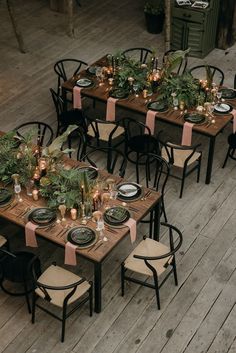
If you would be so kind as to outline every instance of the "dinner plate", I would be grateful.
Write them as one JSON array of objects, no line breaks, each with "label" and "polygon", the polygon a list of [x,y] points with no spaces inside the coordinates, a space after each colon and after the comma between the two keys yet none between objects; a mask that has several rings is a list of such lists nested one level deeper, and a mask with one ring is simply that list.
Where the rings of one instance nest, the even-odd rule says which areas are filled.
[{"label": "dinner plate", "polygon": [[119,206],[115,206],[105,210],[103,217],[104,217],[105,224],[106,223],[112,226],[119,226],[126,222],[130,217],[130,214],[128,210],[123,207]]},{"label": "dinner plate", "polygon": [[42,208],[37,208],[30,211],[27,216],[28,220],[29,221],[42,227],[46,227],[52,223],[56,221],[57,215],[56,216],[56,211],[46,207],[40,207]]},{"label": "dinner plate", "polygon": [[117,186],[118,194],[118,199],[122,200],[123,201],[132,201],[137,199],[141,196],[142,192],[142,189],[138,184],[129,182],[124,182],[126,183],[122,183]]},{"label": "dinner plate", "polygon": [[77,168],[79,172],[86,172],[88,176],[88,178],[92,180],[97,178],[98,174],[98,172],[97,168],[96,168],[92,166],[82,166],[84,167],[79,167]]},{"label": "dinner plate", "polygon": [[196,112],[191,112],[193,113],[186,113],[183,117],[186,122],[189,122],[195,124],[201,124],[205,122],[206,120],[206,116],[202,114],[200,114]]},{"label": "dinner plate", "polygon": [[76,245],[80,248],[85,248],[90,246],[94,244],[97,240],[97,236],[94,230],[86,226],[77,226],[79,227],[75,227],[70,230],[67,235],[67,240],[71,242],[72,244]]},{"label": "dinner plate", "polygon": [[224,88],[223,88],[218,91],[222,92],[222,98],[227,99],[232,99],[236,98],[236,91],[232,89]]},{"label": "dinner plate", "polygon": [[214,113],[225,114],[226,114],[232,111],[233,107],[231,105],[223,103],[219,104],[216,104],[214,107]]},{"label": "dinner plate", "polygon": [[148,110],[151,110],[159,112],[164,112],[168,110],[168,107],[166,103],[158,101],[152,101],[154,102],[149,102],[147,106]]},{"label": "dinner plate", "polygon": [[93,85],[93,81],[89,80],[91,79],[86,78],[83,78],[79,79],[76,83],[77,86],[82,87],[91,87],[89,86]]},{"label": "dinner plate", "polygon": [[0,188],[0,207],[4,207],[5,206],[11,201],[12,197],[13,196],[11,191],[9,189],[5,188]]},{"label": "dinner plate", "polygon": [[86,70],[89,74],[94,75],[96,75],[96,70],[100,67],[98,66],[89,66]]},{"label": "dinner plate", "polygon": [[110,96],[114,98],[120,99],[124,99],[128,97],[129,96],[129,92],[127,90],[121,89],[115,89],[111,91],[110,92]]}]

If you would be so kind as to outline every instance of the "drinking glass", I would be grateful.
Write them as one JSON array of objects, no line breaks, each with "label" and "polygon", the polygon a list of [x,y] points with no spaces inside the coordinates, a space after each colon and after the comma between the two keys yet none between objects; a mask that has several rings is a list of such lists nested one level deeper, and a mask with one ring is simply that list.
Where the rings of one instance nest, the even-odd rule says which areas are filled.
[{"label": "drinking glass", "polygon": [[92,216],[92,203],[89,199],[89,201],[85,201],[84,204],[84,209],[85,217],[86,219],[90,219]]},{"label": "drinking glass", "polygon": [[217,105],[220,105],[222,94],[222,92],[221,91],[217,91],[216,95],[218,100],[217,103]]},{"label": "drinking glass", "polygon": [[18,202],[22,202],[23,201],[20,195],[21,191],[21,185],[18,183],[17,182],[14,186],[14,191],[16,195],[16,198]]},{"label": "drinking glass", "polygon": [[133,89],[135,96],[135,97],[139,97],[138,93],[139,85],[137,84],[133,84]]}]

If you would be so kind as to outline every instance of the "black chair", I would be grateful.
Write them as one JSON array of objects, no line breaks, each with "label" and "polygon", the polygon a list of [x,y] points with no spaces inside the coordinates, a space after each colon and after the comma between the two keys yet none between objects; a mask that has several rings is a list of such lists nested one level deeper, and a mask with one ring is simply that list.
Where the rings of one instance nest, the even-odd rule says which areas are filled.
[{"label": "black chair", "polygon": [[43,122],[40,122],[36,121],[34,122],[27,122],[22,124],[15,128],[17,135],[22,139],[28,134],[35,131],[33,138],[34,138],[33,142],[38,145],[41,146],[48,146],[52,143],[53,139],[53,131],[51,127],[47,124]]},{"label": "black chair", "polygon": [[81,70],[89,65],[85,62],[77,59],[63,59],[58,61],[57,61],[54,66],[54,70],[58,77],[57,88],[57,94],[61,95],[61,84],[66,81],[70,78],[77,75]]},{"label": "black chair", "polygon": [[135,119],[131,118],[123,118],[120,122],[124,128],[125,132],[125,154],[128,161],[135,164],[136,170],[136,180],[139,184],[139,166],[143,166],[146,162],[145,158],[141,158],[142,154],[144,157],[146,153],[150,153],[159,154],[159,146],[158,141],[151,133],[149,127]]},{"label": "black chair", "polygon": [[141,64],[144,64],[151,60],[153,56],[153,51],[149,49],[145,48],[130,48],[128,49],[123,51],[122,54],[127,57],[128,57],[138,60],[136,61],[140,61]]},{"label": "black chair", "polygon": [[229,145],[227,153],[222,167],[223,169],[226,165],[227,161],[229,157],[234,160],[236,160],[236,156],[234,155],[236,150],[236,133],[233,133],[228,136],[228,145]]},{"label": "black chair", "polygon": [[86,119],[84,112],[82,109],[73,109],[65,111],[64,110],[64,102],[62,97],[51,88],[50,89],[57,116],[57,129],[56,136],[57,136],[63,133],[67,129],[69,125],[74,125],[74,124],[82,127],[85,131],[87,130],[87,126]]},{"label": "black chair", "polygon": [[185,180],[185,178],[195,170],[197,170],[197,181],[199,183],[201,166],[202,152],[197,150],[200,144],[193,146],[182,146],[161,140],[160,141],[160,145],[162,146],[161,155],[172,167],[176,167],[182,170],[182,174],[180,177],[176,175],[170,174],[172,176],[180,180],[181,180],[180,198],[182,198]]},{"label": "black chair", "polygon": [[213,82],[220,86],[223,85],[224,79],[224,74],[222,70],[217,67],[210,65],[199,65],[189,69],[189,71],[194,77],[198,79],[202,79],[202,80],[207,78],[207,74],[206,71],[208,66],[210,68],[213,78]]},{"label": "black chair", "polygon": [[[114,148],[108,147],[102,147],[104,148],[99,148],[93,149],[87,153],[86,154],[82,159],[83,161],[87,161],[88,163],[96,168],[103,169],[107,170],[108,173],[118,175],[121,177],[124,177],[126,169],[127,164],[127,160],[124,154],[120,151]],[[105,154],[105,159],[104,157]]]},{"label": "black chair", "polygon": [[87,120],[88,125],[87,138],[87,145],[92,148],[103,147],[112,147],[116,148],[123,143],[125,138],[124,129],[118,121],[114,122],[98,119],[92,119],[88,117]]},{"label": "black chair", "polygon": [[[76,154],[75,157],[77,160],[81,160],[86,153],[87,141],[86,133],[81,127],[77,127],[79,128],[73,131],[68,135],[66,143],[62,145],[62,149],[63,151],[65,147],[69,148],[71,150],[74,150]],[[71,158],[72,156],[72,152],[69,152],[69,157]]]},{"label": "black chair", "polygon": [[[176,68],[174,72],[177,74],[183,74],[185,72],[188,62],[188,57],[186,54],[185,57],[179,59],[179,63]],[[163,56],[163,64],[165,64],[168,59],[168,56],[176,52],[173,50],[169,50],[165,52]]]},{"label": "black chair", "polygon": [[2,248],[2,247],[9,251],[10,249],[9,242],[7,238],[1,235],[0,236],[0,248]]},{"label": "black chair", "polygon": [[[166,230],[164,236],[169,234],[168,245],[152,239],[145,237],[131,253],[121,265],[121,288],[122,296],[124,296],[124,288],[125,280],[145,286],[154,289],[156,293],[157,306],[160,311],[160,295],[159,290],[171,274],[173,273],[176,287],[178,284],[175,254],[181,247],[183,239],[182,234],[178,228],[166,223],[160,223]],[[136,274],[145,276],[144,280],[135,277]],[[153,279],[153,283],[146,282],[146,277]],[[132,271],[132,277],[127,275],[127,271]],[[159,277],[162,276],[162,280],[159,284]],[[168,271],[170,265],[172,268]],[[166,275],[164,275],[166,271]]]},{"label": "black chair", "polygon": [[[168,179],[170,172],[170,167],[166,160],[159,156],[151,153],[145,154],[140,157],[146,161],[144,166],[145,172],[145,177],[146,187],[152,189],[161,193],[161,211],[163,214],[166,223],[167,221],[167,217],[165,209],[164,197],[165,193],[165,189]],[[146,219],[140,222],[146,223],[150,223],[150,227],[149,234],[152,235],[152,225],[154,220],[153,217],[154,214],[152,210],[150,214],[150,219],[146,221]]]},{"label": "black chair", "polygon": [[[36,308],[38,308],[62,322],[61,341],[64,343],[66,319],[85,303],[89,300],[89,308],[90,316],[92,316],[93,310],[93,287],[92,282],[88,282],[84,279],[73,273],[65,269],[58,266],[54,263],[45,270],[38,279],[35,276],[35,282],[36,288],[33,295],[32,308],[32,323],[35,324],[35,318]],[[58,315],[48,309],[46,305],[59,308],[62,310],[62,315]],[[33,262],[32,271],[35,272]],[[42,301],[39,303],[36,301],[38,300]],[[71,307],[70,311],[67,310]]]},{"label": "black chair", "polygon": [[[0,247],[1,258],[0,256],[0,286],[3,291],[8,294],[14,296],[25,296],[28,308],[29,313],[31,313],[31,308],[29,296],[35,288],[33,277],[31,270],[31,265],[33,261],[34,263],[36,276],[39,276],[41,273],[41,267],[39,258],[33,253],[26,251],[18,251],[10,252]],[[20,284],[22,288],[18,292],[12,287],[12,283]]]},{"label": "black chair", "polygon": [[235,73],[234,80],[234,89],[236,89],[236,75]]}]

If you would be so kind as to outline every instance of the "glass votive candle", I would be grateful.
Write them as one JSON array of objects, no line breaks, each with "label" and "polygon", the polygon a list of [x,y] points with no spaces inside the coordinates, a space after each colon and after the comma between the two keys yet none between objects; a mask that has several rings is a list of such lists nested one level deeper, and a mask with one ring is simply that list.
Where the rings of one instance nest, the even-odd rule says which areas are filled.
[{"label": "glass votive candle", "polygon": [[108,78],[108,83],[111,87],[113,84],[114,79],[112,78]]},{"label": "glass votive candle", "polygon": [[39,191],[36,189],[35,188],[32,192],[32,194],[33,200],[37,201],[39,198]]},{"label": "glass votive candle", "polygon": [[71,218],[72,220],[76,220],[77,218],[77,209],[73,208],[70,210]]}]

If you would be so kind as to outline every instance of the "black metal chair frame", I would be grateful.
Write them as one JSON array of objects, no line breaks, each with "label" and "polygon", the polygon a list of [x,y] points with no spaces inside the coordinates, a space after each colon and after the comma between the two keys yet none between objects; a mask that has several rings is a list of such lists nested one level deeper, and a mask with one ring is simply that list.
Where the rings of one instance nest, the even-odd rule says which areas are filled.
[{"label": "black metal chair frame", "polygon": [[[145,165],[146,161],[142,161],[139,157],[147,153],[154,153],[159,154],[159,146],[158,139],[152,135],[149,127],[143,123],[139,121],[132,118],[124,118],[120,120],[120,124],[124,127],[125,131],[125,154],[127,159],[130,163],[135,164],[136,170],[136,180],[139,184],[139,166]],[[148,150],[139,151],[131,148],[130,144],[137,138],[142,139],[146,139],[145,143],[145,147]],[[133,136],[133,130],[132,126],[136,125],[135,126],[139,130]],[[153,143],[155,147],[149,150],[149,143]],[[136,158],[134,159],[130,156],[131,152],[136,154]]]},{"label": "black metal chair frame", "polygon": [[222,70],[215,66],[209,65],[197,65],[199,66],[195,66],[189,69],[188,71],[194,76],[193,73],[194,70],[208,67],[211,69],[213,75],[213,79],[214,81],[214,76],[217,71],[221,77],[220,79],[219,86],[222,86],[224,81],[224,74]]},{"label": "black metal chair frame", "polygon": [[106,168],[109,174],[114,174],[114,170],[119,157],[122,159],[121,164],[119,170],[119,176],[123,178],[125,174],[127,164],[127,160],[125,155],[124,154],[124,153],[117,149],[110,147],[104,147],[100,148],[97,148],[93,149],[85,154],[81,160],[86,161],[96,168],[98,168],[96,164],[91,158],[92,155],[99,151],[107,154],[107,166]]},{"label": "black metal chair frame", "polygon": [[[77,150],[76,154],[76,158],[77,160],[81,160],[86,153],[87,143],[86,133],[83,129],[82,127],[77,127],[79,128],[70,133],[67,139],[67,144],[69,149],[72,150],[73,150],[72,142],[73,138],[77,138],[77,145],[76,150]],[[69,152],[69,156],[71,159],[72,155],[72,152]]]},{"label": "black metal chair frame", "polygon": [[[66,130],[68,126],[72,124],[76,124],[82,127],[86,132],[87,126],[86,117],[82,109],[73,109],[66,111],[64,111],[64,101],[62,97],[51,88],[50,89],[57,116],[57,129],[56,136],[60,135],[61,134]],[[71,117],[75,118],[76,113],[78,116],[78,123],[76,123],[76,120],[70,122],[71,115],[75,115]],[[65,116],[65,120],[66,122],[66,117],[68,117],[68,122],[66,125],[62,120],[62,116]]]},{"label": "black metal chair frame", "polygon": [[[58,75],[57,92],[60,96],[61,87],[61,83],[62,81],[64,82],[68,80],[68,78],[72,77],[78,74],[82,66],[87,66],[89,65],[85,62],[77,59],[72,59],[66,58],[68,59],[62,59],[58,61],[54,64],[54,70],[57,75]],[[65,69],[64,64],[69,62],[74,63],[78,66],[76,68],[70,76],[71,77],[67,77],[69,76]]]},{"label": "black metal chair frame", "polygon": [[[176,74],[183,74],[185,72],[188,62],[188,57],[187,55],[182,59],[181,60],[177,69]],[[169,54],[176,52],[173,50],[169,50],[165,52],[163,56],[163,63],[164,65],[165,61]]]},{"label": "black metal chair frame", "polygon": [[[183,241],[183,236],[179,229],[174,226],[167,223],[161,223],[162,226],[169,228],[169,241],[170,251],[167,253],[160,256],[156,256],[150,257],[148,256],[134,255],[134,258],[144,261],[145,265],[152,271],[153,275],[153,279],[154,283],[153,284],[137,279],[133,276],[133,277],[126,275],[126,270],[124,261],[121,265],[121,293],[124,297],[124,284],[125,280],[141,285],[154,289],[156,293],[157,306],[160,311],[160,295],[159,291],[162,286],[173,272],[176,287],[178,285],[178,281],[175,254],[181,246]],[[149,261],[153,261],[171,257],[173,255],[172,261],[169,263],[167,260],[166,267],[170,265],[172,268],[159,284],[158,275],[155,268],[151,265]],[[173,230],[177,233],[178,238],[174,243]],[[142,237],[145,241],[146,236]]]},{"label": "black metal chair frame", "polygon": [[[183,169],[182,173],[182,177],[177,177],[179,176],[173,175],[170,171],[170,176],[175,178],[181,181],[180,198],[182,198],[185,180],[185,178],[197,169],[197,182],[199,182],[200,178],[202,152],[197,150],[201,145],[202,144],[198,144],[194,146],[181,146],[173,144],[169,142],[164,142],[160,140],[160,144],[164,147],[168,157],[168,161],[170,165],[173,165],[174,161],[174,150],[183,150],[187,151],[188,150],[193,150],[185,160]],[[191,159],[195,152],[201,153],[200,154],[199,158],[195,161],[198,163],[191,168],[188,167],[188,161]],[[169,147],[170,151],[169,153],[169,151],[167,147]]]},{"label": "black metal chair frame", "polygon": [[[53,131],[51,127],[47,124],[43,122],[35,121],[33,122],[27,122],[20,125],[15,128],[16,132],[19,137],[24,139],[24,137],[19,131],[20,129],[25,127],[29,127],[29,131],[31,126],[33,127],[33,126],[37,127],[37,145],[41,146],[48,146],[52,143],[53,139]],[[48,141],[44,144],[45,140],[45,133],[47,132],[49,133],[49,137]]]},{"label": "black metal chair frame", "polygon": [[[41,267],[39,259],[36,255],[30,252],[24,251],[18,251],[10,252],[0,247],[0,253],[4,253],[0,258],[0,286],[3,291],[9,295],[14,296],[25,296],[28,309],[29,313],[31,313],[31,308],[29,294],[34,291],[34,281],[33,276],[31,272],[31,267],[33,262],[35,265],[35,272],[38,277],[41,273]],[[10,281],[14,283],[22,283],[24,290],[19,292],[13,292],[7,289],[4,284],[4,280]],[[24,259],[27,259],[26,264],[24,263]],[[28,282],[32,283],[28,286]]]},{"label": "black metal chair frame", "polygon": [[122,53],[125,57],[128,54],[132,54],[132,52],[140,52],[139,56],[139,60],[141,64],[145,64],[147,61],[149,55],[153,56],[153,53],[151,49],[139,47],[135,48],[130,48],[123,51]]},{"label": "black metal chair frame", "polygon": [[229,157],[234,160],[236,160],[236,156],[234,156],[236,149],[236,133],[233,133],[228,136],[228,143],[229,145],[227,153],[222,167],[223,169],[226,165],[227,161]]},{"label": "black metal chair frame", "polygon": [[[76,291],[77,287],[86,280],[82,278],[78,281],[68,285],[64,286],[52,286],[41,283],[35,278],[35,285],[41,290],[44,295],[44,300],[50,303],[51,299],[49,294],[47,290],[66,290],[70,289],[72,290],[68,293],[63,302],[62,313],[62,318],[36,302],[40,298],[34,290],[32,304],[32,318],[31,320],[33,325],[35,322],[35,317],[36,307],[40,309],[53,317],[61,322],[62,322],[61,342],[64,342],[65,336],[65,331],[66,319],[70,316],[79,308],[85,303],[89,300],[89,307],[90,317],[93,313],[93,284],[90,280],[90,287],[88,291],[88,295],[84,299],[80,300],[78,304],[74,306],[68,313],[67,311],[68,301],[73,295]],[[53,263],[55,266],[57,264]]]}]

